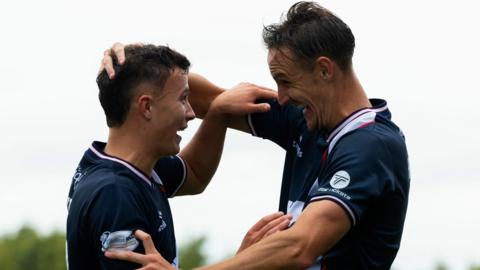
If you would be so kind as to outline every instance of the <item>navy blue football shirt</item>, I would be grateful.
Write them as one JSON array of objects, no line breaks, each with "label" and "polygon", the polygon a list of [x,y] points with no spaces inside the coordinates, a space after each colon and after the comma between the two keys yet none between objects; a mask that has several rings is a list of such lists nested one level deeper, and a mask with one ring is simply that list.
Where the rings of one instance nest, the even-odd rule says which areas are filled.
[{"label": "navy blue football shirt", "polygon": [[408,157],[404,137],[401,131],[391,120],[391,115],[384,100],[372,99],[373,108],[367,108],[354,112],[329,133],[308,129],[302,111],[291,105],[281,106],[275,101],[269,101],[272,109],[268,112],[249,115],[247,119],[253,135],[271,140],[286,150],[286,154],[280,198],[280,210],[292,214],[294,223],[303,210],[309,203],[320,200],[329,200],[335,202],[344,209],[351,222],[352,228],[334,247],[316,261],[309,269],[363,269],[367,270],[382,269],[389,269],[399,249],[407,207],[410,177],[409,178]]},{"label": "navy blue football shirt", "polygon": [[137,269],[139,265],[124,261],[110,260],[103,255],[107,249],[127,250],[144,253],[143,245],[133,235],[133,230],[140,229],[150,234],[157,249],[165,259],[174,265],[178,266],[177,250],[171,211],[167,198],[173,196],[186,179],[186,170],[185,165],[179,157],[173,156],[159,159],[150,178],[133,165],[128,162],[104,153],[105,143],[94,142],[84,155],[79,164],[72,180],[69,194],[67,228],[67,262],[70,270],[85,269],[93,270],[98,269]]}]

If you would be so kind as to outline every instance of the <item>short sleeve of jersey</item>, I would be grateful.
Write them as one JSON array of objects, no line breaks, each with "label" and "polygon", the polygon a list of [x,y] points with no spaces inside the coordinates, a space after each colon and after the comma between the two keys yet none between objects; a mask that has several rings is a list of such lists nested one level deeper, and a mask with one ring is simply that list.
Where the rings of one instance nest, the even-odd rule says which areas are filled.
[{"label": "short sleeve of jersey", "polygon": [[154,170],[159,177],[166,190],[167,197],[173,197],[187,179],[187,172],[186,167],[184,161],[180,157],[176,156],[168,156],[160,159],[155,165]]},{"label": "short sleeve of jersey", "polygon": [[251,114],[247,116],[248,124],[251,130],[252,135],[273,141],[284,149],[290,149],[294,139],[296,139],[301,131],[303,120],[303,114],[299,109],[292,105],[281,106],[276,100],[264,100],[260,102],[266,102],[270,104],[271,110],[267,112]]},{"label": "short sleeve of jersey", "polygon": [[373,204],[383,194],[393,187],[393,171],[390,153],[381,140],[368,132],[358,131],[347,135],[339,141],[328,157],[328,164],[324,171],[318,180],[318,188],[309,193],[310,202],[326,199],[331,200],[337,203],[344,209],[351,220],[353,226],[361,219],[369,205]]},{"label": "short sleeve of jersey", "polygon": [[[93,251],[96,255],[102,269],[136,269],[140,267],[138,264],[117,260],[112,260],[105,257],[104,252],[110,248],[116,248],[133,251],[139,253],[144,253],[144,249],[142,244],[131,235],[133,231],[139,229],[148,232],[148,218],[143,214],[146,212],[139,196],[126,186],[119,184],[110,184],[100,189],[90,204],[86,217],[88,221],[86,226],[88,239],[92,246]],[[132,181],[127,179],[126,181]]]}]

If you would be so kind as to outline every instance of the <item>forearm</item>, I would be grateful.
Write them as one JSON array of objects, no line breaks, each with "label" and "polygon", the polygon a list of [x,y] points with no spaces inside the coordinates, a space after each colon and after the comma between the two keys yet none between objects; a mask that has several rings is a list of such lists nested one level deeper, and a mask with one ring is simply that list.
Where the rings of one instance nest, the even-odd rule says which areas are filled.
[{"label": "forearm", "polygon": [[246,249],[230,259],[215,265],[200,268],[203,270],[232,269],[305,269],[309,267],[313,264],[317,257],[323,255],[335,245],[347,232],[350,228],[350,221],[345,212],[337,203],[326,200],[310,203],[299,217],[295,224],[290,228],[272,235]]},{"label": "forearm", "polygon": [[223,88],[217,86],[209,81],[205,78],[198,74],[190,73],[188,77],[188,80],[190,92],[189,97],[189,101],[197,117],[203,119],[207,113],[213,100],[219,95],[224,92]]},{"label": "forearm", "polygon": [[[277,98],[277,93],[267,88],[248,83],[241,83],[226,91],[222,88],[215,85],[200,75],[193,73],[189,75],[189,81],[190,93],[189,100],[197,116],[203,119],[209,110],[216,108],[226,114],[229,119],[228,127],[236,129],[245,132],[250,133],[250,129],[247,123],[247,114],[266,112],[270,107],[267,103],[257,104],[255,100],[262,99],[268,99]],[[215,105],[211,105],[215,102]]]},{"label": "forearm", "polygon": [[202,122],[200,127],[192,139],[183,150],[179,154],[185,162],[188,170],[188,175],[187,184],[184,190],[180,190],[181,194],[197,194],[203,192],[203,191],[209,183],[217,168],[221,157],[227,128],[227,116],[220,114],[215,114],[212,112],[207,114]]},{"label": "forearm", "polygon": [[215,270],[220,269],[224,270],[235,269],[243,269],[247,270],[252,269],[306,269],[312,264],[313,260],[306,257],[304,253],[304,245],[302,239],[295,235],[295,233],[290,230],[286,230],[275,234],[255,244],[233,257],[220,263],[200,268],[197,270]]}]

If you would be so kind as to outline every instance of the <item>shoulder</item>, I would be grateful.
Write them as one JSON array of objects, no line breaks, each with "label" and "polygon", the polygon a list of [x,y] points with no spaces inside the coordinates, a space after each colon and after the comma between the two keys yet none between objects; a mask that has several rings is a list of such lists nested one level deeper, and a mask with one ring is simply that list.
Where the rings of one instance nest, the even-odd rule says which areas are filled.
[{"label": "shoulder", "polygon": [[99,166],[93,169],[82,179],[78,183],[75,191],[76,195],[84,198],[85,199],[89,198],[91,200],[99,196],[106,196],[112,198],[127,195],[131,196],[139,193],[138,180],[133,177],[130,172],[114,164],[110,164],[110,166]]},{"label": "shoulder", "polygon": [[383,127],[373,124],[372,125],[358,129],[344,135],[337,143],[328,156],[328,166],[331,171],[346,170],[351,174],[359,177],[366,178],[369,176],[375,176],[375,178],[390,179],[397,163],[402,160],[407,161],[406,155],[397,150],[400,144],[396,135],[390,132],[385,133]]},{"label": "shoulder", "polygon": [[332,156],[347,154],[361,158],[373,158],[378,159],[384,157],[390,157],[392,154],[392,150],[405,147],[405,144],[403,136],[399,129],[392,126],[387,126],[381,123],[377,123],[361,128],[346,134],[341,138],[332,150]]}]

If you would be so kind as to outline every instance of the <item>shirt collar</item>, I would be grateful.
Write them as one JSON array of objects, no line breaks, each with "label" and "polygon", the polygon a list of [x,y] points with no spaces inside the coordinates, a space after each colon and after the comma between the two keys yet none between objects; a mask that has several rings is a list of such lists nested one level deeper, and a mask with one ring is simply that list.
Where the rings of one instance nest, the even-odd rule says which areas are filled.
[{"label": "shirt collar", "polygon": [[97,158],[105,160],[109,160],[113,162],[118,163],[124,166],[149,185],[152,186],[151,178],[158,184],[162,184],[161,180],[154,170],[152,172],[152,177],[149,177],[134,165],[120,158],[113,156],[104,153],[104,149],[106,145],[104,142],[94,141],[89,148],[89,150],[93,156],[97,157]]},{"label": "shirt collar", "polygon": [[338,140],[346,134],[354,130],[358,129],[375,122],[375,118],[377,113],[385,114],[390,119],[390,113],[387,106],[387,102],[385,100],[377,99],[370,99],[372,107],[363,108],[354,112],[347,117],[336,126],[330,133],[325,135],[326,141],[329,146],[329,152],[332,150]]}]

